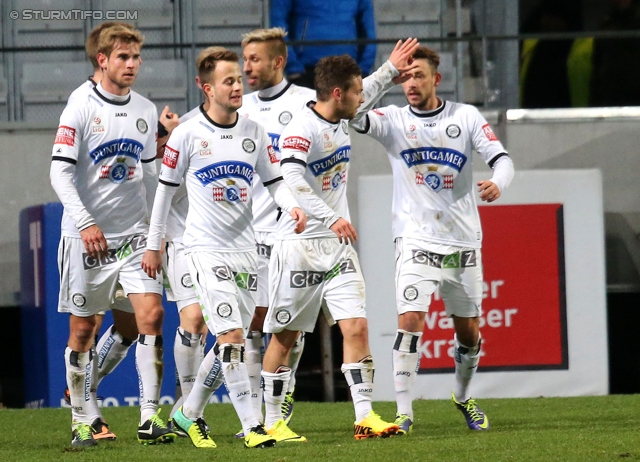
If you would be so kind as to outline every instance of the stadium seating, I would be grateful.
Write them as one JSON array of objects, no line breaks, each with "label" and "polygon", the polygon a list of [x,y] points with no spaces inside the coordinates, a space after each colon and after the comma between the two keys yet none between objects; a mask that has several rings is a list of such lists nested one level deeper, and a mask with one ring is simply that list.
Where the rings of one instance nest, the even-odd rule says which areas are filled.
[{"label": "stadium seating", "polygon": [[144,60],[134,86],[134,90],[153,101],[161,109],[166,104],[170,106],[172,111],[181,114],[185,113],[187,109],[186,105],[187,89],[187,75],[186,62],[181,60]]}]

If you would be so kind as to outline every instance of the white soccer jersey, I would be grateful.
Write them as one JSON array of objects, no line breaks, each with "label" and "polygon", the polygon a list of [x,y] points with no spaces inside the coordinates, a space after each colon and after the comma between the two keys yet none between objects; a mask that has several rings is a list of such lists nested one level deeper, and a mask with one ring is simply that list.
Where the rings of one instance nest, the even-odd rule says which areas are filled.
[{"label": "white soccer jersey", "polygon": [[229,125],[217,125],[204,112],[174,129],[166,146],[160,176],[160,182],[177,187],[184,178],[189,198],[189,208],[183,240],[186,252],[195,250],[238,252],[255,251],[255,239],[251,221],[252,185],[254,170],[259,172],[264,183],[270,184],[281,179],[277,157],[262,126],[244,117],[238,116],[236,123]]},{"label": "white soccer jersey", "polygon": [[[314,90],[284,82],[284,90],[271,97],[260,97],[258,91],[243,96],[243,105],[240,111],[243,115],[259,123],[266,129],[278,159],[280,158],[279,141],[280,135],[295,113],[303,109],[308,102],[315,99],[316,94]],[[276,226],[277,206],[268,192],[262,184],[258,175],[254,175],[253,209],[254,221],[253,225],[256,232],[275,232]]]},{"label": "white soccer jersey", "polygon": [[[282,132],[280,144],[282,163],[294,162],[306,166],[304,178],[314,192],[328,208],[340,217],[350,221],[346,192],[346,184],[351,150],[348,121],[344,120],[334,123],[327,120],[310,107],[306,107],[299,112]],[[293,222],[289,220],[280,220],[277,231],[278,238],[285,239],[337,237],[322,221],[328,217],[313,216],[307,211],[308,218],[306,230],[299,234],[295,234]]]},{"label": "white soccer jersey", "polygon": [[86,81],[72,92],[68,99],[68,103],[74,99],[78,97],[84,97],[95,88],[96,84],[92,77],[88,77]]},{"label": "white soccer jersey", "polygon": [[385,146],[391,164],[394,180],[393,192],[392,227],[393,237],[411,237],[442,245],[477,248],[481,247],[482,233],[472,180],[472,150],[476,151],[490,167],[506,151],[489,125],[476,108],[470,105],[443,101],[443,106],[429,113],[416,113],[408,105],[402,108],[391,106],[370,111],[363,132],[379,141]]},{"label": "white soccer jersey", "polygon": [[[52,160],[75,164],[74,184],[83,205],[107,238],[116,237],[148,231],[146,193],[142,178],[143,174],[140,162],[154,162],[156,153],[157,117],[156,108],[150,101],[133,91],[129,93],[128,98],[120,102],[106,98],[103,88],[99,85],[90,91],[81,92],[69,101],[61,116],[52,152]],[[61,230],[63,236],[80,237],[74,219],[64,211]]]}]

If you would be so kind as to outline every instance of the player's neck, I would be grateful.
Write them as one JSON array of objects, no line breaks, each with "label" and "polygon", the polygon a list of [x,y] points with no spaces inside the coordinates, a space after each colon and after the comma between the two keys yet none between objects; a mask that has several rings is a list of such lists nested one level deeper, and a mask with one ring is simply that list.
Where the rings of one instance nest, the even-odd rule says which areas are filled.
[{"label": "player's neck", "polygon": [[435,94],[430,98],[423,104],[419,106],[414,106],[413,108],[419,111],[424,112],[428,112],[433,111],[439,108],[443,103],[441,99],[439,99]]},{"label": "player's neck", "polygon": [[331,100],[325,102],[321,101],[317,101],[313,107],[314,110],[325,119],[330,122],[337,123],[341,120]]},{"label": "player's neck", "polygon": [[205,111],[207,115],[215,124],[224,126],[233,124],[237,121],[238,115],[236,110],[230,113],[225,109],[214,104],[210,104],[208,109]]},{"label": "player's neck", "polygon": [[108,100],[119,102],[127,101],[130,97],[128,92],[123,95],[113,93],[108,90],[104,88],[104,80],[100,80],[95,89],[98,93]]},{"label": "player's neck", "polygon": [[258,91],[258,95],[262,98],[270,98],[278,94],[284,90],[288,83],[283,76],[279,76],[279,78],[274,79],[274,81],[267,87]]},{"label": "player's neck", "polygon": [[102,73],[101,69],[97,68],[99,69],[94,70],[94,74],[89,78],[96,84],[101,81],[102,77]]},{"label": "player's neck", "polygon": [[105,92],[109,93],[116,96],[124,96],[128,95],[130,91],[130,87],[121,87],[111,80],[104,72],[101,78],[100,83]]}]

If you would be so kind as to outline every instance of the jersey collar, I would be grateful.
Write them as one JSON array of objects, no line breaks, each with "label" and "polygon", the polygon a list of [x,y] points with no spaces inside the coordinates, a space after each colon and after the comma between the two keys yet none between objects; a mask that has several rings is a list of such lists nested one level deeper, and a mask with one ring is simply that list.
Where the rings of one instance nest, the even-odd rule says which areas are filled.
[{"label": "jersey collar", "polygon": [[[118,106],[123,106],[129,103],[131,99],[131,91],[127,94],[126,98],[120,100],[113,99],[108,96],[106,91],[102,87],[100,82],[92,89],[98,96],[100,98],[104,101],[110,104]],[[117,98],[120,99],[122,97]]]},{"label": "jersey collar", "polygon": [[433,117],[441,113],[444,109],[446,105],[446,101],[444,100],[439,100],[443,102],[442,103],[438,108],[432,111],[422,111],[414,110],[410,105],[409,107],[409,111],[414,115],[418,117],[426,118],[427,117]]},{"label": "jersey collar", "polygon": [[325,118],[313,108],[316,102],[316,101],[311,100],[313,101],[309,101],[306,105],[317,117],[326,122],[334,126],[340,124],[340,120],[337,122],[333,122]]},{"label": "jersey collar", "polygon": [[204,104],[200,104],[200,110],[202,114],[209,123],[216,127],[223,129],[229,129],[234,128],[237,124],[239,119],[239,115],[236,111],[236,120],[231,124],[226,125],[222,124],[219,124],[215,122],[211,119],[203,108]]},{"label": "jersey collar", "polygon": [[[267,102],[274,101],[280,97],[289,89],[292,84],[283,79],[283,81],[276,85],[265,90],[258,91],[258,98],[260,101]],[[264,96],[260,95],[261,91],[262,91],[266,94]],[[266,96],[273,93],[271,92],[276,92],[274,95]]]}]

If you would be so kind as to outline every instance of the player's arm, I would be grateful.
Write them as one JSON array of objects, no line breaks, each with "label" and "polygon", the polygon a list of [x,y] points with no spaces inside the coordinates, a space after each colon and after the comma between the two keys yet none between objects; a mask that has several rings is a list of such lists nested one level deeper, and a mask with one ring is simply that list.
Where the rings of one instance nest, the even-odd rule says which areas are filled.
[{"label": "player's arm", "polygon": [[170,110],[169,106],[165,106],[158,120],[158,128],[157,147],[156,158],[162,158],[164,153],[164,148],[172,131],[179,123],[179,118],[177,114],[169,112]]},{"label": "player's arm", "polygon": [[512,160],[500,142],[488,123],[476,108],[471,108],[467,118],[467,122],[472,130],[472,137],[473,147],[478,153],[493,170],[493,174],[491,180],[483,180],[477,183],[480,200],[490,202],[497,200],[510,184],[514,175],[514,168]]},{"label": "player's arm", "polygon": [[79,232],[88,254],[97,257],[105,255],[107,250],[107,244],[106,239],[92,216],[85,207],[78,193],[74,180],[80,145],[82,141],[83,133],[87,111],[79,105],[67,105],[61,116],[60,121],[52,151],[52,160],[50,170],[50,176],[51,184],[66,212],[74,221]]},{"label": "player's arm", "polygon": [[390,88],[408,78],[407,73],[416,66],[412,60],[413,54],[419,46],[417,39],[410,38],[404,41],[399,40],[395,46],[387,61],[374,72],[363,80],[364,103],[360,107],[356,116],[351,123],[355,123],[369,111]]},{"label": "player's arm", "polygon": [[295,232],[299,234],[306,228],[307,217],[296,201],[291,191],[284,181],[279,166],[279,162],[274,149],[269,142],[269,138],[265,132],[260,135],[259,143],[266,147],[261,150],[256,163],[256,169],[266,188],[280,209],[288,213],[296,223]]},{"label": "player's arm", "polygon": [[151,111],[148,135],[144,148],[141,154],[141,163],[143,174],[142,179],[146,193],[147,217],[150,217],[158,182],[158,175],[155,161],[157,153],[156,132],[153,130],[158,124],[155,110]]},{"label": "player's arm", "polygon": [[[184,151],[185,146],[180,137],[174,134],[170,138],[165,149],[161,171],[150,220],[150,226],[145,253],[141,265],[143,269],[150,277],[155,279],[162,267],[162,258],[161,253],[163,240],[166,228],[166,223],[173,197],[186,171],[188,162],[188,152]],[[180,156],[180,149],[182,149],[182,160]],[[174,150],[173,146],[178,146]]]}]

